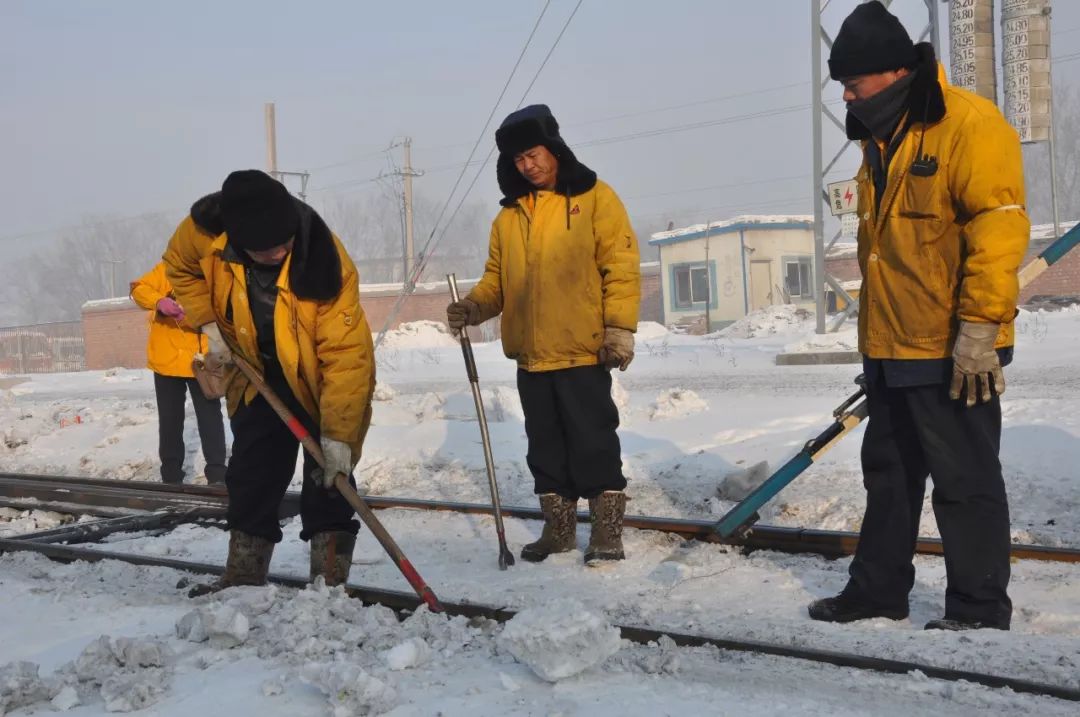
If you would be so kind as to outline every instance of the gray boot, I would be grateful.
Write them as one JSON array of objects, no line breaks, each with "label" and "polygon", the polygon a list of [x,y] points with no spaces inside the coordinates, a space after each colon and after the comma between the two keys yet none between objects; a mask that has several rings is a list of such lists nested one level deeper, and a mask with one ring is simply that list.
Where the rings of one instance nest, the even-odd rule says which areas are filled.
[{"label": "gray boot", "polygon": [[265,585],[275,544],[267,539],[250,535],[237,530],[231,530],[229,548],[225,572],[221,577],[211,583],[195,585],[188,593],[188,597],[196,597],[221,590],[227,587],[245,585]]},{"label": "gray boot", "polygon": [[346,583],[349,576],[356,539],[355,535],[346,531],[329,531],[314,535],[310,540],[310,571],[309,580],[313,583],[318,576],[322,575],[327,586],[341,585]]},{"label": "gray boot", "polygon": [[584,558],[586,563],[614,560],[621,560],[625,558],[622,541],[622,530],[627,496],[621,491],[606,491],[595,498],[589,500],[591,523],[591,531],[590,540]]},{"label": "gray boot", "polygon": [[523,547],[521,554],[522,559],[531,562],[541,562],[551,554],[567,552],[576,549],[577,502],[553,493],[539,495],[539,499],[545,522],[540,539]]}]

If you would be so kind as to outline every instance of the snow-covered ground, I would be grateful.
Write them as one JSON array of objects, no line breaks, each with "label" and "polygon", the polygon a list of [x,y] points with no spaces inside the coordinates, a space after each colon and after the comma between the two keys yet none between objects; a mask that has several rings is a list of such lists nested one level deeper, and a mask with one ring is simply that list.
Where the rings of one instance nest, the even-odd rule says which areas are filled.
[{"label": "snow-covered ground", "polygon": [[[1075,714],[1075,705],[908,677],[888,677],[705,650],[626,646],[594,668],[550,685],[514,659],[499,631],[426,618],[361,635],[377,619],[329,592],[262,589],[206,602],[211,613],[237,600],[251,628],[240,647],[181,641],[173,625],[194,607],[174,588],[175,572],[122,565],[58,565],[30,555],[0,556],[0,663],[23,659],[39,663],[46,678],[102,635],[157,640],[165,653],[152,678],[133,676],[117,661],[111,686],[153,683],[162,691],[152,713],[328,714],[327,690],[396,714],[672,714],[729,710],[747,714]],[[577,599],[586,611],[612,622],[857,651],[1080,687],[1080,567],[1016,562],[1011,590],[1016,608],[1012,632],[957,635],[922,632],[921,625],[942,612],[945,568],[938,558],[919,558],[911,620],[836,626],[810,622],[804,604],[843,586],[847,562],[761,552],[747,557],[717,545],[685,544],[670,536],[628,530],[628,561],[601,569],[583,569],[580,551],[498,572],[492,522],[486,517],[390,511],[380,515],[439,596],[523,608],[543,608],[556,596]],[[654,324],[640,327],[637,357],[629,371],[615,376],[632,513],[700,518],[720,515],[731,505],[718,492],[724,477],[764,460],[777,467],[829,423],[832,409],[852,391],[856,366],[776,367],[774,355],[815,345],[810,318],[786,307],[751,319],[704,338],[674,335]],[[478,428],[459,349],[435,324],[395,331],[380,354],[378,401],[358,477],[368,493],[482,502],[489,500]],[[1079,417],[1080,310],[1020,315],[1016,361],[1007,371],[1002,458],[1011,500],[1014,541],[1080,547]],[[157,480],[153,384],[147,371],[118,371],[38,376],[0,391],[0,470]],[[860,435],[850,436],[765,508],[764,523],[857,531],[864,506],[858,458]],[[504,503],[533,505],[521,410],[514,385],[514,368],[495,343],[475,346]],[[115,536],[101,547],[219,563],[225,554],[225,534],[188,525],[164,537]],[[365,531],[352,581],[408,589]],[[306,575],[307,554],[291,523],[271,567],[275,572]],[[82,693],[73,714],[97,714],[106,707],[96,683],[73,678],[60,673]],[[508,537],[515,549],[536,536],[538,523],[508,519]],[[188,419],[191,474],[203,468],[193,417]],[[50,526],[52,517],[29,514],[6,533]],[[270,643],[297,630],[312,638],[283,652]],[[323,644],[341,634],[355,635],[360,644]],[[937,534],[928,505],[921,533]]]}]

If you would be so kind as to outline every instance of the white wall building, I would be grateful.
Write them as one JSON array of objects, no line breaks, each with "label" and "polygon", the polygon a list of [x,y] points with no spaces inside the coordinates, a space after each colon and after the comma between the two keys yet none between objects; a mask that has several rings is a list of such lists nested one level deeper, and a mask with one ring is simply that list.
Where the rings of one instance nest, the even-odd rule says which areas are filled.
[{"label": "white wall building", "polygon": [[781,303],[811,304],[815,301],[813,277],[814,238],[812,217],[803,215],[759,216],[744,215],[723,222],[713,222],[652,234],[649,245],[659,247],[665,320],[669,325],[699,319],[707,315],[712,330],[724,327],[756,309]]}]

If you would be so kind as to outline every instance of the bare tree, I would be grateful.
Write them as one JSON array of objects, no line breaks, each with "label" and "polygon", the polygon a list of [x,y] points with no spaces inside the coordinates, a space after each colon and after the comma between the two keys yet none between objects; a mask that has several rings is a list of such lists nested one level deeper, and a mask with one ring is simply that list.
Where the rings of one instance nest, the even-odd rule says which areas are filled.
[{"label": "bare tree", "polygon": [[[1080,85],[1074,83],[1058,90],[1055,94],[1054,116],[1058,187],[1058,203],[1059,215],[1062,221],[1080,220]],[[1053,222],[1048,142],[1035,145],[1026,145],[1024,153],[1027,190],[1027,205],[1033,223],[1042,224]]]},{"label": "bare tree", "polygon": [[4,282],[16,322],[25,323],[76,320],[85,301],[127,295],[129,282],[149,270],[158,261],[177,222],[161,212],[127,219],[89,218],[77,227],[63,231],[54,242],[26,257],[9,262],[4,271]]}]

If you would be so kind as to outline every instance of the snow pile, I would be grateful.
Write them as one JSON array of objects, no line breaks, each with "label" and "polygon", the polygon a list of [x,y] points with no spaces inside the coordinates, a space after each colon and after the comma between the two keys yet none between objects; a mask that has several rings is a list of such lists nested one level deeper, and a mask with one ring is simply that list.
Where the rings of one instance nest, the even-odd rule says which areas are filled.
[{"label": "snow pile", "polygon": [[383,383],[377,383],[372,397],[374,401],[384,401],[386,402],[394,400],[397,396],[397,391],[387,384]]},{"label": "snow pile", "polygon": [[429,661],[432,655],[432,650],[425,640],[419,637],[412,637],[385,652],[384,656],[387,666],[394,671],[398,671],[415,667]]},{"label": "snow pile", "polygon": [[691,390],[681,388],[667,389],[659,395],[650,410],[650,419],[656,421],[683,417],[704,411],[708,409],[708,403]]},{"label": "snow pile", "polygon": [[397,704],[397,693],[393,688],[358,666],[347,662],[328,662],[306,664],[301,672],[301,679],[321,690],[328,700],[331,716],[336,717],[351,717],[363,715],[381,714],[390,710]]},{"label": "snow pile", "polygon": [[717,489],[718,496],[723,499],[736,502],[741,501],[762,484],[770,475],[770,469],[768,461],[762,461],[746,468],[730,472],[723,479]]},{"label": "snow pile", "polygon": [[48,683],[39,676],[39,666],[33,662],[19,661],[6,664],[0,667],[0,716],[19,708],[31,705],[37,702],[51,699],[53,690]]},{"label": "snow pile", "polygon": [[457,342],[451,335],[447,326],[441,322],[426,320],[422,320],[403,324],[385,334],[382,345],[388,348],[401,349],[416,349],[457,346]]},{"label": "snow pile", "polygon": [[805,308],[790,304],[767,307],[754,311],[718,332],[722,337],[747,339],[764,337],[804,330],[813,318],[813,313]]},{"label": "snow pile", "polygon": [[247,618],[240,610],[230,606],[202,607],[186,614],[176,624],[176,633],[179,638],[196,643],[208,641],[216,647],[231,648],[243,644],[248,636],[250,624]]},{"label": "snow pile", "polygon": [[666,327],[659,323],[650,321],[643,321],[638,323],[635,335],[636,341],[643,341],[658,340],[667,337],[670,333]]},{"label": "snow pile", "polygon": [[630,408],[630,397],[629,393],[622,384],[617,374],[613,372],[611,375],[612,380],[611,393],[612,398],[619,412],[621,417],[625,418]]},{"label": "snow pile", "polygon": [[74,521],[74,516],[51,511],[33,510],[20,510],[7,507],[0,507],[0,538],[4,538],[38,531],[51,529]]},{"label": "snow pile", "polygon": [[589,611],[578,601],[571,599],[559,599],[543,606],[522,611],[507,623],[498,639],[498,644],[520,662],[525,664],[544,680],[554,682],[580,673],[605,661],[619,650],[622,642],[619,630],[611,625],[601,616]]}]

